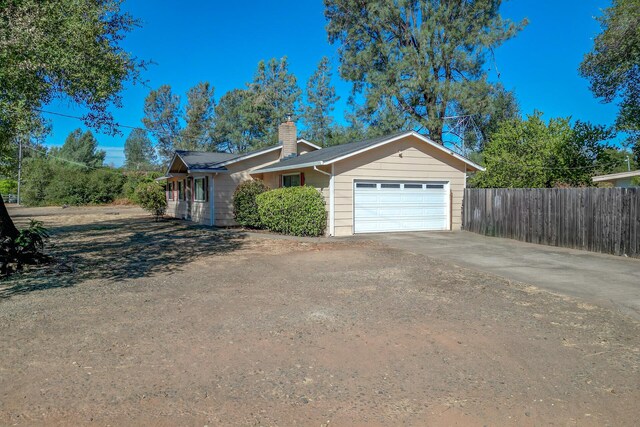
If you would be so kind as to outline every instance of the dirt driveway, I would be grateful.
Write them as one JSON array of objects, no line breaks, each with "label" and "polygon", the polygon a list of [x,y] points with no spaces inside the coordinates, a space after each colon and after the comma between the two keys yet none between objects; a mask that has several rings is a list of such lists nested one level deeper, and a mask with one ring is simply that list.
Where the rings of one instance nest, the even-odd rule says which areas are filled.
[{"label": "dirt driveway", "polygon": [[21,221],[38,214],[54,232],[55,253],[62,262],[52,272],[34,271],[0,284],[0,424],[125,425],[427,425],[636,425],[640,412],[640,323],[615,311],[552,295],[529,285],[517,283],[369,241],[312,243],[253,237],[230,231],[214,231],[173,221],[154,223],[136,209],[86,209],[14,211]]}]

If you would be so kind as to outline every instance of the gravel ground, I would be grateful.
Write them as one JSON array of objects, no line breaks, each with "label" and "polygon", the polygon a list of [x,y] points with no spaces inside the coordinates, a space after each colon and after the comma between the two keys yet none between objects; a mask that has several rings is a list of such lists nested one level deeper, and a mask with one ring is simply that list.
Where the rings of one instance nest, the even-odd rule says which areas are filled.
[{"label": "gravel ground", "polygon": [[235,231],[215,231],[170,220],[154,223],[136,208],[12,209],[12,213],[22,224],[29,216],[41,218],[52,230],[57,265],[29,271],[0,284],[0,424],[19,425],[338,425],[636,425],[640,414],[640,324],[620,313],[489,275],[367,241],[305,242],[246,235]]}]

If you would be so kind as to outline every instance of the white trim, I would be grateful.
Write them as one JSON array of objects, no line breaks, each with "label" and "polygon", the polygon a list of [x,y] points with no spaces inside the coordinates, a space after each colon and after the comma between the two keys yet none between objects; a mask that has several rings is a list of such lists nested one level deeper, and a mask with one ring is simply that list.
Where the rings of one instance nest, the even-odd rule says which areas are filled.
[{"label": "white trim", "polygon": [[[206,200],[206,176],[194,176],[193,178],[192,176],[193,184],[193,190],[192,188],[193,194],[193,202],[205,202]],[[204,198],[203,199],[199,199],[197,198],[196,185],[196,181],[202,181],[203,183],[203,193]]]},{"label": "white trim", "polygon": [[164,190],[168,193],[167,196],[167,201],[171,201],[172,202],[175,200],[174,195],[174,182],[173,181],[169,182],[168,182],[164,185],[169,186],[170,190]]},{"label": "white trim", "polygon": [[330,236],[335,236],[335,165],[331,165],[330,183],[329,190],[330,194],[329,207],[329,218]]},{"label": "white trim", "polygon": [[636,171],[631,171],[611,174],[595,176],[592,179],[593,182],[602,182],[613,181],[621,179],[634,177],[636,176],[640,176],[640,170],[634,170]]},{"label": "white trim", "polygon": [[413,136],[440,150],[477,169],[480,171],[486,170],[481,166],[461,156],[447,148],[414,131],[408,131],[408,132],[386,140],[384,140],[376,144],[366,147],[362,149],[333,159],[322,163],[325,164],[331,164],[376,148],[409,136]]},{"label": "white trim", "polygon": [[280,187],[283,188],[289,188],[284,186],[284,177],[287,176],[299,176],[299,185],[297,186],[302,186],[302,172],[296,172],[298,173],[294,173],[282,174],[280,176]]},{"label": "white trim", "polygon": [[453,197],[450,186],[450,181],[447,181],[445,185],[446,191],[447,206],[446,210],[447,214],[447,220],[446,224],[448,231],[452,231],[452,199]]},{"label": "white trim", "polygon": [[215,175],[210,175],[209,177],[208,175],[209,185],[209,204],[210,226],[215,226],[215,204],[214,200],[215,198],[214,183],[214,179]]},{"label": "white trim", "polygon": [[467,187],[467,166],[465,163],[464,174],[464,187],[462,188],[466,189]]},{"label": "white trim", "polygon": [[290,166],[283,167],[279,167],[263,168],[251,172],[253,173],[263,173],[276,172],[290,170],[308,168],[324,164],[320,161],[315,161],[317,162],[312,162],[303,164],[299,164]]},{"label": "white trim", "polygon": [[275,167],[259,169],[259,173],[275,172],[280,171],[298,169],[323,165],[330,165],[345,159],[368,151],[410,136],[414,136],[432,146],[461,161],[466,165],[468,165],[480,171],[484,171],[486,169],[445,147],[414,131],[409,131],[402,134],[382,141],[373,145],[368,146],[362,149],[325,161],[318,161],[282,167]]},{"label": "white trim", "polygon": [[318,150],[322,149],[323,148],[309,141],[302,138],[301,138],[297,140],[297,144],[301,143],[301,142],[306,144]]}]

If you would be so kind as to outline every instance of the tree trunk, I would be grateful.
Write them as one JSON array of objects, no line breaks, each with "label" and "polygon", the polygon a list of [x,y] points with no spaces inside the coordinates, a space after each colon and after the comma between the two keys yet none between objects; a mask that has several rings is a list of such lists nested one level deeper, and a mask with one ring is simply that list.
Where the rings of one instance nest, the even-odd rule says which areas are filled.
[{"label": "tree trunk", "polygon": [[19,234],[18,230],[15,226],[8,212],[2,197],[0,197],[0,239],[8,238],[15,239]]}]

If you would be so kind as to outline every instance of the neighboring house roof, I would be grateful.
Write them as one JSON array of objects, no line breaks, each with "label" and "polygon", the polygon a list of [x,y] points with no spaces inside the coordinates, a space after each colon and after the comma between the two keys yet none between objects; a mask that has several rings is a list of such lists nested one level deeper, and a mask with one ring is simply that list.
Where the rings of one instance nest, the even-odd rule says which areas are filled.
[{"label": "neighboring house roof", "polygon": [[363,152],[409,136],[414,136],[432,146],[454,157],[477,170],[483,171],[485,169],[468,159],[416,132],[412,131],[403,131],[389,135],[346,144],[328,147],[320,150],[310,152],[296,157],[284,159],[279,162],[257,170],[252,173],[260,173],[280,171],[331,164],[341,160]]},{"label": "neighboring house roof", "polygon": [[593,182],[603,182],[616,181],[616,180],[640,176],[640,170],[632,171],[612,174],[595,176],[592,178]]},{"label": "neighboring house roof", "polygon": [[[171,167],[177,157],[185,164],[189,172],[207,172],[226,171],[226,165],[249,159],[253,157],[281,149],[282,143],[277,145],[267,147],[249,152],[240,154],[236,153],[214,152],[207,152],[180,150],[176,150],[167,170],[166,177],[169,177]],[[322,148],[304,139],[298,139],[297,143],[303,143],[317,149]]]}]

